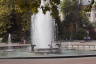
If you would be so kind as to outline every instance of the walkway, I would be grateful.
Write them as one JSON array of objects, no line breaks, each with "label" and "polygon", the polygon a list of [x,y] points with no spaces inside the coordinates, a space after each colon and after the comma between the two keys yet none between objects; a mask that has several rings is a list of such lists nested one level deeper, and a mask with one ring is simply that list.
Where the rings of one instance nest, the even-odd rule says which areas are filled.
[{"label": "walkway", "polygon": [[55,59],[0,59],[0,64],[96,64],[96,57],[88,57],[90,58],[86,57],[88,58],[63,58],[59,59],[61,58]]}]

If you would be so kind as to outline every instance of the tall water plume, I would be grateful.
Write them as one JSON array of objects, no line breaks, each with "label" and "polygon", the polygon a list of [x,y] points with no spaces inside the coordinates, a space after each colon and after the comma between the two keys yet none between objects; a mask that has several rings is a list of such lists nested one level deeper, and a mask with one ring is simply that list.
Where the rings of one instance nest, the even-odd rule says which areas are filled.
[{"label": "tall water plume", "polygon": [[[32,15],[31,19],[32,25],[31,23],[32,32],[31,30],[32,37],[31,41],[32,39],[32,44],[36,45],[35,49],[36,48],[40,48],[41,49],[42,48],[47,49],[45,48],[50,48],[50,46],[54,41],[54,32],[55,26],[55,22],[50,15],[50,11],[47,11],[46,14],[43,14],[43,12],[41,8],[37,9],[40,11],[36,14]],[[41,1],[41,5],[44,5],[44,1],[42,0]]]}]

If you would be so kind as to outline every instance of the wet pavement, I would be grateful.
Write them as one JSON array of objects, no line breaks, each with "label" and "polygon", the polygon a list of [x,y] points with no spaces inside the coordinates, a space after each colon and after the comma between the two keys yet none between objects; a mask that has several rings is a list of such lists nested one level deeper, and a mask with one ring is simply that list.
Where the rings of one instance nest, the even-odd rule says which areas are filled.
[{"label": "wet pavement", "polygon": [[50,59],[0,59],[0,64],[96,64],[96,57],[83,57],[81,58],[64,58]]}]

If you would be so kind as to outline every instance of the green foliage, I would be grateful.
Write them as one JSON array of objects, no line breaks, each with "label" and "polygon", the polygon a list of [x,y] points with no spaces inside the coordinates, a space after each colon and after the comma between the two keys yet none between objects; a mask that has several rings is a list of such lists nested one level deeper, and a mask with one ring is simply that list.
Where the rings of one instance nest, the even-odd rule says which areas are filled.
[{"label": "green foliage", "polygon": [[82,9],[86,12],[90,12],[92,7],[92,5],[89,5],[84,8]]},{"label": "green foliage", "polygon": [[68,15],[70,11],[71,2],[68,0],[63,0],[63,2],[61,2],[61,11],[66,15]]},{"label": "green foliage", "polygon": [[40,0],[16,0],[16,4],[20,7],[23,12],[25,12],[32,11],[30,12],[35,13],[39,10],[36,9],[40,6]]},{"label": "green foliage", "polygon": [[75,33],[73,38],[76,40],[83,40],[85,36],[86,38],[87,35],[86,30],[82,28],[78,28],[80,29]]},{"label": "green foliage", "polygon": [[61,10],[64,14],[65,16],[69,15],[73,12],[77,12],[75,11],[78,10],[78,5],[77,0],[71,0],[73,1],[67,0],[63,0],[63,2],[61,4]]},{"label": "green foliage", "polygon": [[[86,17],[86,12],[84,10],[80,9],[80,5],[79,7],[78,2],[77,0],[71,0],[73,1],[67,0],[63,0],[63,2],[61,4],[61,12],[63,12],[64,16],[64,21],[62,23],[63,28],[61,29],[63,29],[62,34],[66,34],[67,37],[63,37],[66,39],[66,38],[69,39],[83,39],[85,35],[87,29],[88,31],[91,27],[92,29],[92,25],[89,21],[87,15]],[[66,30],[68,31],[65,31]]]},{"label": "green foliage", "polygon": [[60,4],[60,0],[51,0],[50,2],[56,5],[59,5]]},{"label": "green foliage", "polygon": [[[38,11],[39,6],[40,8],[41,0],[10,0],[12,1],[8,0],[0,0],[0,37],[8,38],[7,37],[8,33],[11,33],[14,41],[14,37],[16,39],[18,39],[18,34],[20,38],[28,36],[28,32],[30,31],[31,18],[32,14],[36,14]],[[55,18],[59,18],[59,13],[57,8],[59,8],[56,6],[60,4],[60,0],[50,0],[50,1],[49,3],[45,5],[46,6],[42,8],[43,12],[46,13],[46,11],[51,11],[52,13],[50,14],[54,17],[53,18],[57,19]]]}]

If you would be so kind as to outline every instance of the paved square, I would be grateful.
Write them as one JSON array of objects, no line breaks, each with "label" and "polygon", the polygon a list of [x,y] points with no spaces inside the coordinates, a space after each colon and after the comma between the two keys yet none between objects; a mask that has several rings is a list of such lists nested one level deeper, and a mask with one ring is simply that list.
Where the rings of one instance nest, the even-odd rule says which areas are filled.
[{"label": "paved square", "polygon": [[51,59],[0,59],[0,64],[96,64],[96,57],[88,57],[86,58],[65,58]]}]

